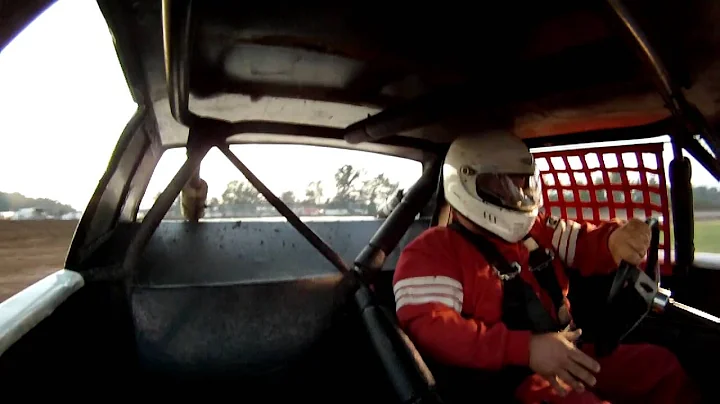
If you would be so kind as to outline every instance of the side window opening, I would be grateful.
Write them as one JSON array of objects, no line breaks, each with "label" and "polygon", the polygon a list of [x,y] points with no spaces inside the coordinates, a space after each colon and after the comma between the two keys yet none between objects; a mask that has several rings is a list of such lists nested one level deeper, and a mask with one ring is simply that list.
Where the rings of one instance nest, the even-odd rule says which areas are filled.
[{"label": "side window opening", "polygon": [[692,176],[691,181],[693,192],[694,226],[694,244],[696,253],[705,253],[720,254],[720,243],[717,242],[720,238],[720,183],[700,164],[688,153],[684,151],[684,155],[690,159],[692,166]]},{"label": "side window opening", "polygon": [[[0,52],[0,139],[0,266],[3,275],[0,279],[0,302],[63,267],[78,222],[106,169],[119,135],[137,109],[114,48],[112,35],[97,3],[92,1],[60,0],[51,4],[23,28]],[[5,2],[0,2],[1,25],[7,17]]]},{"label": "side window opening", "polygon": [[[176,148],[165,150],[160,158],[151,178],[145,193],[140,203],[137,218],[138,222],[142,220],[147,212],[153,205],[159,194],[163,191],[186,160],[186,147]],[[163,220],[177,220],[182,219],[180,207],[180,199],[178,196],[175,200],[172,206],[165,216]]]},{"label": "side window opening", "polygon": [[[297,214],[305,219],[315,219],[324,217],[347,218],[373,218],[383,203],[400,189],[407,189],[419,179],[422,173],[422,163],[414,160],[368,152],[316,146],[275,144],[245,144],[229,146],[231,150],[262,182]],[[203,220],[221,220],[246,219],[283,220],[281,216],[218,149],[212,148],[201,163],[200,176],[208,183],[208,196]],[[184,162],[186,152],[184,148],[166,150],[158,164],[140,206],[137,220],[141,219]],[[178,198],[163,220],[183,220]]]}]

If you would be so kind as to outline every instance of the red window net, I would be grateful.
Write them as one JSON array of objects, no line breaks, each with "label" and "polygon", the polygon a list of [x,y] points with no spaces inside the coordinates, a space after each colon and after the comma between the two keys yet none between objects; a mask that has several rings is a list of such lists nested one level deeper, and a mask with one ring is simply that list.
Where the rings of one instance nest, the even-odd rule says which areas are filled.
[{"label": "red window net", "polygon": [[668,198],[661,143],[545,152],[534,153],[543,185],[544,208],[550,210],[551,214],[567,219],[597,224],[601,221],[613,218],[625,219],[653,217],[659,219],[661,232],[659,256],[662,274],[671,274],[670,220]]}]

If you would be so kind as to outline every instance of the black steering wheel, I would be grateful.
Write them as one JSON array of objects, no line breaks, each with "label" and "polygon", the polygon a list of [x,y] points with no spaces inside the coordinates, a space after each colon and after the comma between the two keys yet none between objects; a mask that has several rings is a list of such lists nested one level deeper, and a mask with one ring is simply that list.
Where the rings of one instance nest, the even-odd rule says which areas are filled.
[{"label": "black steering wheel", "polygon": [[657,219],[651,218],[646,221],[651,230],[651,238],[646,260],[646,266],[644,271],[627,262],[622,261],[617,270],[610,289],[600,321],[601,325],[598,330],[595,344],[596,356],[606,356],[612,353],[626,336],[645,318],[652,308],[653,300],[658,292],[660,281],[660,272],[658,264],[659,236],[659,224]]}]

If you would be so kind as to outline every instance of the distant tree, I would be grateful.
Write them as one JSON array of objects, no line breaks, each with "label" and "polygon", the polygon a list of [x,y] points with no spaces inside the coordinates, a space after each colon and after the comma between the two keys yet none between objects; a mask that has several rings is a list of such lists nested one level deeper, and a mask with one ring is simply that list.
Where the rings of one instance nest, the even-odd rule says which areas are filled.
[{"label": "distant tree", "polygon": [[[178,196],[173,202],[171,206],[165,216],[166,219],[182,219],[182,212],[181,207],[180,196]],[[154,204],[162,193],[157,193],[153,199]]]},{"label": "distant tree", "polygon": [[362,186],[360,190],[360,196],[368,206],[368,213],[374,215],[377,211],[378,206],[386,201],[390,195],[396,192],[399,187],[398,182],[392,183],[384,174],[380,174],[373,178],[362,182]]},{"label": "distant tree", "polygon": [[321,181],[314,181],[309,183],[306,189],[305,194],[305,198],[304,202],[311,204],[319,205],[323,203],[323,197],[324,195],[322,183]]},{"label": "distant tree", "polygon": [[579,194],[579,198],[581,202],[590,202],[591,200],[591,196],[589,191],[587,190],[580,190],[578,194]]},{"label": "distant tree", "polygon": [[[607,200],[607,191],[603,189],[597,189],[595,192],[595,197],[598,202],[606,202]],[[604,184],[604,180],[602,175],[597,175],[592,178],[593,184],[598,185],[602,185]]]},{"label": "distant tree", "polygon": [[712,187],[701,186],[693,188],[693,196],[694,208],[698,210],[709,210],[720,209],[720,189]]},{"label": "distant tree", "polygon": [[0,211],[7,211],[11,210],[11,206],[10,201],[6,194],[4,193],[0,193]]},{"label": "distant tree", "polygon": [[242,204],[251,205],[260,203],[263,199],[257,190],[249,183],[235,180],[229,183],[222,195],[222,204],[233,204],[237,205]]},{"label": "distant tree", "polygon": [[285,204],[289,205],[293,204],[297,202],[295,195],[292,191],[285,191],[287,192],[283,192],[280,196],[280,198]]},{"label": "distant tree", "polygon": [[[659,183],[658,179],[654,176],[647,178],[647,186],[649,193],[650,204],[651,203],[658,206],[661,204],[661,197],[659,191]],[[633,188],[631,192],[631,197],[632,201],[638,203],[642,203],[645,201],[644,194],[643,190],[639,188]],[[631,181],[631,186],[637,186],[641,184],[641,180],[640,179]]]},{"label": "distant tree", "polygon": [[557,190],[553,189],[549,189],[547,193],[548,200],[553,202],[558,201],[558,194]]},{"label": "distant tree", "polygon": [[335,206],[349,206],[350,203],[358,202],[360,195],[358,184],[357,182],[361,175],[360,171],[355,169],[352,165],[344,165],[338,169],[334,176],[336,185],[336,193],[331,203]]},{"label": "distant tree", "polygon": [[25,208],[38,208],[44,210],[48,215],[59,216],[68,213],[76,211],[72,206],[58,202],[58,201],[46,198],[30,198],[18,193],[6,193],[0,192],[0,211],[8,210],[9,211],[16,211]]}]

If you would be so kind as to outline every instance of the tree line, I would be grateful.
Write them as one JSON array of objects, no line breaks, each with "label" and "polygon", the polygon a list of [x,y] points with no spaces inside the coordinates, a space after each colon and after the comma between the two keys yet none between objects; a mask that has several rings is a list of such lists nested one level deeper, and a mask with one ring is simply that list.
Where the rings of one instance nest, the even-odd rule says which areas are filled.
[{"label": "tree line", "polygon": [[[278,197],[298,214],[322,214],[334,209],[336,215],[375,215],[385,201],[399,189],[399,183],[393,181],[384,174],[368,177],[364,171],[347,164],[340,167],[335,171],[333,183],[327,184],[320,180],[312,181],[307,184],[303,194],[299,195],[290,190],[280,193]],[[248,181],[243,179],[229,182],[220,197],[213,197],[207,203],[206,216],[254,216],[279,215],[266,200]],[[172,206],[166,218],[181,218],[179,197]]]},{"label": "tree line", "polygon": [[26,208],[39,208],[49,215],[56,216],[61,216],[67,213],[75,212],[75,209],[69,205],[60,203],[60,202],[46,198],[30,198],[18,193],[10,193],[0,192],[0,212],[9,211],[17,211]]}]

